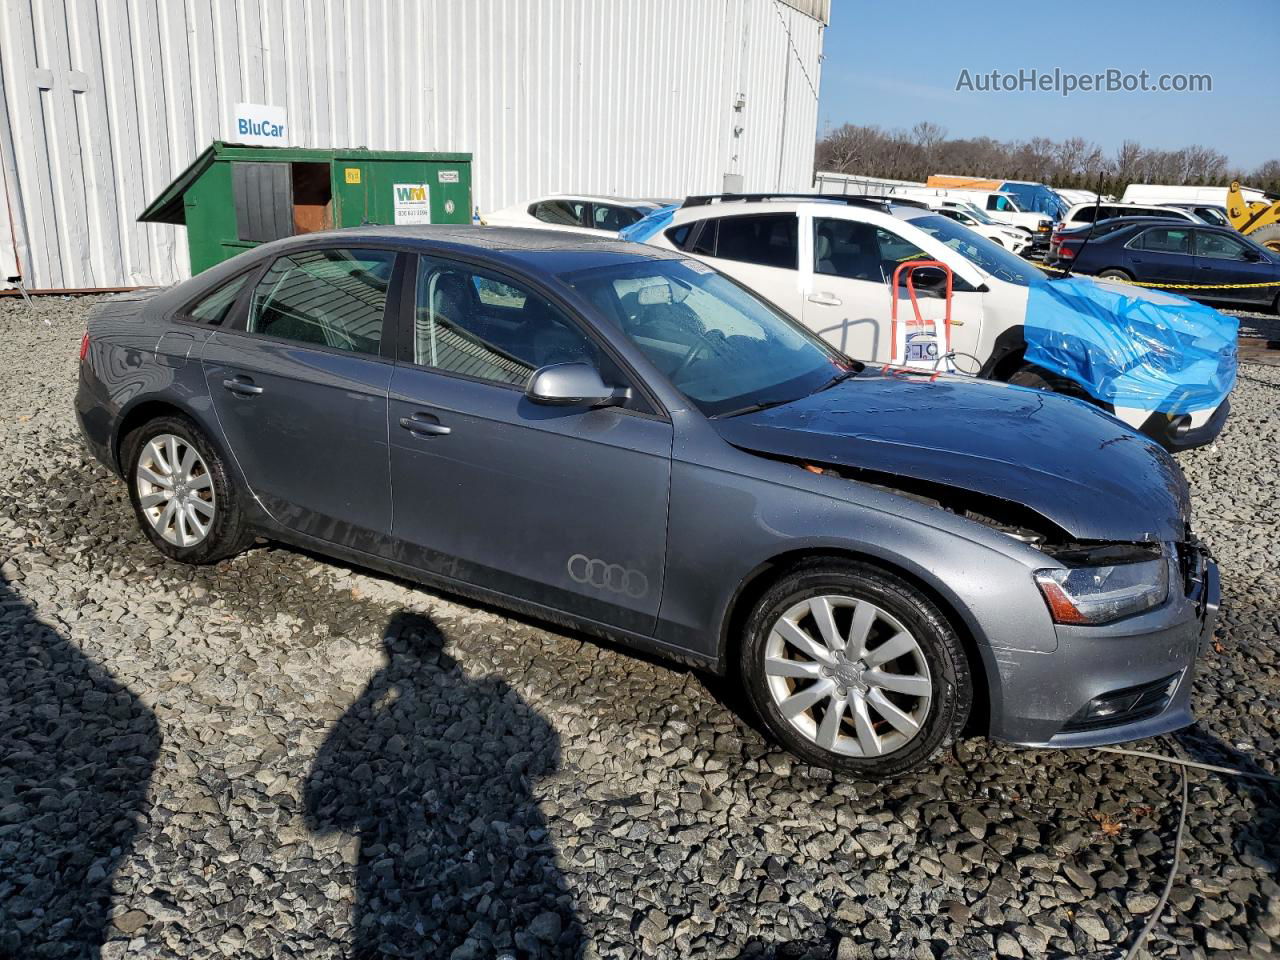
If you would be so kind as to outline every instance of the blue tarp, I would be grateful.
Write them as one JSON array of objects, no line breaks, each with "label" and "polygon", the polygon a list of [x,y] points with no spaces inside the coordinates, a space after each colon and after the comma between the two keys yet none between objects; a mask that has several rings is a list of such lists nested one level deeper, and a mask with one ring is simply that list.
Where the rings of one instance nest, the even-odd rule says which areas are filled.
[{"label": "blue tarp", "polygon": [[1116,406],[1134,407],[1173,414],[1216,408],[1229,394],[1236,380],[1238,320],[1180,296],[1081,277],[1067,277],[1030,285],[1025,327],[1026,361],[1080,383],[1092,396]]},{"label": "blue tarp", "polygon": [[646,242],[655,234],[668,226],[672,219],[674,212],[680,208],[679,203],[659,208],[637,221],[619,231],[620,239],[638,242]]},{"label": "blue tarp", "polygon": [[1015,181],[1007,181],[1002,184],[1000,190],[1014,196],[1023,211],[1043,213],[1055,220],[1061,220],[1069,206],[1056,191],[1043,184]]}]

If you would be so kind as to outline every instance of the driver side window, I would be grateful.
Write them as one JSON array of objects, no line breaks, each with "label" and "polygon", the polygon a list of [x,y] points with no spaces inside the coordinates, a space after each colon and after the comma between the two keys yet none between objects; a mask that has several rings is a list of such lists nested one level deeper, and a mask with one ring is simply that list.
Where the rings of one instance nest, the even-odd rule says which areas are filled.
[{"label": "driver side window", "polygon": [[1226,235],[1204,231],[1195,231],[1196,254],[1202,257],[1217,259],[1241,261],[1246,260],[1246,245]]},{"label": "driver side window", "polygon": [[882,283],[889,278],[900,263],[914,259],[927,257],[925,253],[913,244],[882,228],[856,221],[830,218],[814,218],[814,271],[819,274]]},{"label": "driver side window", "polygon": [[418,263],[416,301],[412,338],[412,362],[444,372],[523,388],[534,371],[547,364],[582,361],[599,365],[599,350],[565,315],[545,299],[505,279],[488,276],[458,264],[421,257]]}]

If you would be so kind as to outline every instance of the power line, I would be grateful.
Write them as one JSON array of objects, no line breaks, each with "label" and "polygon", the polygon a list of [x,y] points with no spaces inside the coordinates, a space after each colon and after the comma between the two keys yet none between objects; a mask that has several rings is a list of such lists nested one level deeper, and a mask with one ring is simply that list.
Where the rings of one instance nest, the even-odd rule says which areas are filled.
[{"label": "power line", "polygon": [[816,87],[809,77],[803,61],[793,41],[791,33],[783,14],[779,0],[773,0],[775,11],[783,26],[789,46],[797,61],[804,77],[815,99],[819,101],[819,95]]}]

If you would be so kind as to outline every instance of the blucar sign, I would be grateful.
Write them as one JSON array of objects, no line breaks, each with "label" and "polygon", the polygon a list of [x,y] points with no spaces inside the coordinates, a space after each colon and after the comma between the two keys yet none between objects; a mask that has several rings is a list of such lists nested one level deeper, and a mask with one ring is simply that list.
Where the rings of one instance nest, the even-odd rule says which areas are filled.
[{"label": "blucar sign", "polygon": [[271,105],[236,103],[230,141],[243,144],[273,146],[288,146],[287,112],[284,107]]}]

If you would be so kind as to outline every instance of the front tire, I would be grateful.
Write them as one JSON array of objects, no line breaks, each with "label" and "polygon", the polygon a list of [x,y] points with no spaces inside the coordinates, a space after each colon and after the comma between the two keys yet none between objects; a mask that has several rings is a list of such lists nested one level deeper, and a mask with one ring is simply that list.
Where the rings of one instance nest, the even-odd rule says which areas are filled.
[{"label": "front tire", "polygon": [[210,564],[244,550],[254,538],[246,523],[230,475],[220,452],[204,431],[184,415],[159,417],[132,431],[123,441],[121,461],[135,514],[140,527],[155,547],[171,559],[190,564]]},{"label": "front tire", "polygon": [[817,561],[798,565],[765,592],[749,616],[738,664],[749,701],[767,732],[786,749],[808,763],[868,779],[884,779],[902,775],[928,762],[959,735],[971,708],[973,693],[969,662],[956,633],[938,607],[913,584],[872,566],[855,562]]},{"label": "front tire", "polygon": [[1091,402],[1095,402],[1082,387],[1073,381],[1032,364],[1023,364],[1008,377],[1008,384],[1042,390]]}]

